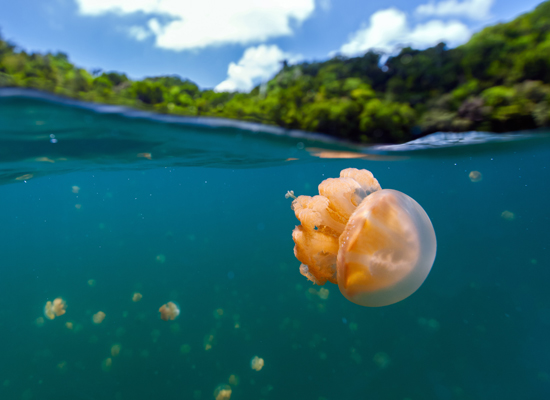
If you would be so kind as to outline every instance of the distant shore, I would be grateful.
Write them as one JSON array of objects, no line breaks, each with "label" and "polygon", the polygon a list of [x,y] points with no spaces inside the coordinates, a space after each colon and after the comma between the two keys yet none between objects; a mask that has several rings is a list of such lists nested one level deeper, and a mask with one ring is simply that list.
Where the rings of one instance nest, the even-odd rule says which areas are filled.
[{"label": "distant shore", "polygon": [[361,57],[351,58],[337,56],[327,61],[284,66],[272,79],[247,93],[230,93],[199,89],[192,81],[175,76],[150,77],[140,81],[131,81],[124,73],[96,71],[91,73],[70,63],[67,54],[29,54],[0,39],[0,87],[26,88],[39,90],[78,100],[127,107],[164,114],[203,118],[214,117],[256,123],[292,131],[304,131],[320,133],[345,141],[365,144],[402,143],[435,132],[457,132],[480,131],[500,133],[550,127],[550,59],[547,55],[550,48],[550,2],[546,1],[527,13],[510,22],[489,27],[477,33],[464,45],[449,50],[443,43],[425,50],[403,48],[398,55],[389,57],[381,66],[382,54],[370,51]]}]

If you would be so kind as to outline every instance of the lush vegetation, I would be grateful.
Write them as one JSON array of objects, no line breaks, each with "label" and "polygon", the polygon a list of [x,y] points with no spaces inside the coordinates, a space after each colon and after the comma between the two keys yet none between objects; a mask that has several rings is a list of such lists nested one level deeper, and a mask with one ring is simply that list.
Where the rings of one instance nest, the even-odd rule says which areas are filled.
[{"label": "lush vegetation", "polygon": [[132,81],[124,74],[115,72],[87,71],[71,64],[65,54],[29,54],[0,39],[0,87],[22,87],[39,89],[83,100],[124,105],[183,115],[224,117],[274,124],[287,128],[321,132],[359,142],[403,142],[417,135],[438,131],[484,130],[500,132],[550,126],[550,2],[544,2],[534,10],[510,22],[489,27],[474,35],[467,44],[450,50],[443,43],[422,51],[406,48],[381,65],[381,54],[370,52],[358,58],[337,57],[324,62],[306,63],[290,66],[285,63],[279,73],[267,83],[255,88],[249,93],[218,93],[211,90],[201,90],[193,82],[174,76],[147,78],[141,81]]}]

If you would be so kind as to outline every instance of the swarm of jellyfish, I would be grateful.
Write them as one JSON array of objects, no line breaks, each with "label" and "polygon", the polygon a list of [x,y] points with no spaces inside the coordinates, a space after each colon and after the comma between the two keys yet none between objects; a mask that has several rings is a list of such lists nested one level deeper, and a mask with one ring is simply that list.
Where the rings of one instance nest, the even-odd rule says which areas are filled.
[{"label": "swarm of jellyfish", "polygon": [[317,285],[324,285],[327,281],[338,285],[341,292],[348,300],[360,305],[372,307],[384,306],[398,302],[408,297],[420,287],[431,270],[436,255],[436,239],[434,230],[428,215],[414,199],[399,191],[382,188],[370,171],[350,168],[341,171],[340,178],[329,178],[320,183],[318,196],[298,196],[292,203],[292,208],[301,224],[294,229],[293,234],[295,256],[301,262],[300,273]]}]

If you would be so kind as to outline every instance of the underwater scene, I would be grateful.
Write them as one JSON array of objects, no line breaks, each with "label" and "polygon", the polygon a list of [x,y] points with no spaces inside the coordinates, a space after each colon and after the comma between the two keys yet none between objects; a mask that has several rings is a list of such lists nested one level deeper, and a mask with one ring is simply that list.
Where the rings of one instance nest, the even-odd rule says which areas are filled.
[{"label": "underwater scene", "polygon": [[[34,92],[6,89],[0,93],[0,249],[2,256],[0,271],[0,399],[113,400],[218,400],[539,399],[550,399],[550,254],[550,135],[546,130],[513,135],[469,134],[434,134],[403,145],[362,147],[302,132],[234,121],[154,115],[113,106],[90,105]],[[419,235],[420,243],[437,252],[416,292],[388,304],[355,304],[329,273],[324,281],[304,270],[295,255],[293,233],[301,223],[294,197],[319,195],[319,184],[347,169],[369,170],[381,188],[402,192],[421,205],[436,236]]]}]

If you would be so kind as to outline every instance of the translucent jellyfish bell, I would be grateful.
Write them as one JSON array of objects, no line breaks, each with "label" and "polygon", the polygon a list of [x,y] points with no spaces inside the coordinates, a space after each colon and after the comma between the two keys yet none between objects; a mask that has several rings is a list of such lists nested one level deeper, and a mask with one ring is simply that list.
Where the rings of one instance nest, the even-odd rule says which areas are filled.
[{"label": "translucent jellyfish bell", "polygon": [[338,284],[340,290],[347,299],[359,305],[374,307],[392,304],[407,298],[420,287],[429,273],[435,258],[436,250],[436,239],[433,227],[427,214],[417,202],[405,194],[395,190],[383,189],[368,170],[347,169],[342,171],[339,178],[325,180],[319,186],[320,196],[300,196],[293,202],[292,207],[302,224],[294,229],[295,255],[302,262],[300,272],[316,284],[323,285],[328,281]]},{"label": "translucent jellyfish bell", "polygon": [[434,230],[428,215],[417,202],[405,194],[391,189],[384,189],[367,196],[352,215],[340,239],[340,248],[337,261],[338,288],[347,299],[357,304],[374,307],[392,304],[407,298],[420,287],[430,272],[436,254],[436,239]]}]

